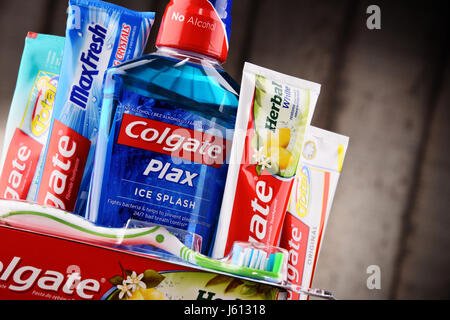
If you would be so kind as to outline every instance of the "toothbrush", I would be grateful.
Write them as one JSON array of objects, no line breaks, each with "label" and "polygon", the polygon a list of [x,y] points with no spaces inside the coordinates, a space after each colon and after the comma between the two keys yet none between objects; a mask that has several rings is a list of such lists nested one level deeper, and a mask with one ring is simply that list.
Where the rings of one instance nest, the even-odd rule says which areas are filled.
[{"label": "toothbrush", "polygon": [[229,257],[218,260],[210,258],[187,247],[175,236],[163,227],[158,225],[150,227],[132,228],[109,228],[98,226],[79,216],[54,208],[46,207],[23,201],[0,200],[0,221],[7,225],[52,235],[105,245],[149,245],[163,250],[189,263],[206,269],[264,281],[279,284],[283,284],[286,289],[327,299],[335,299],[330,293],[320,289],[307,289],[288,284],[283,277],[286,264],[285,253],[281,252],[267,253],[263,246],[256,244],[252,245],[236,242]]}]

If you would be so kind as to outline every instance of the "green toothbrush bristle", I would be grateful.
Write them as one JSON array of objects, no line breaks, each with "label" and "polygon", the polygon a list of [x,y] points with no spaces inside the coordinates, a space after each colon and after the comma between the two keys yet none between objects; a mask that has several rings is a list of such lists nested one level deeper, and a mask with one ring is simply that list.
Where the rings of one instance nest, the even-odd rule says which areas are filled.
[{"label": "green toothbrush bristle", "polygon": [[272,270],[269,270],[273,273],[277,274],[281,272],[283,261],[283,257],[284,257],[282,253],[276,253],[275,255],[274,262]]}]

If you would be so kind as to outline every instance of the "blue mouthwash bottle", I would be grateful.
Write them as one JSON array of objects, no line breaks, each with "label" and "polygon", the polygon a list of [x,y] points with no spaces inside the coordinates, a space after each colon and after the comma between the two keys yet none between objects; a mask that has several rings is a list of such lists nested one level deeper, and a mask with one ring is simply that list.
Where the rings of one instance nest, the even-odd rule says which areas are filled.
[{"label": "blue mouthwash bottle", "polygon": [[99,225],[110,227],[126,227],[130,222],[142,221],[161,225],[185,231],[192,235],[193,248],[205,254],[209,252],[220,210],[228,167],[227,162],[230,153],[238,103],[239,85],[220,67],[227,57],[231,15],[231,0],[171,0],[166,9],[156,43],[157,51],[110,69],[107,73],[93,176],[89,199],[88,218]]}]

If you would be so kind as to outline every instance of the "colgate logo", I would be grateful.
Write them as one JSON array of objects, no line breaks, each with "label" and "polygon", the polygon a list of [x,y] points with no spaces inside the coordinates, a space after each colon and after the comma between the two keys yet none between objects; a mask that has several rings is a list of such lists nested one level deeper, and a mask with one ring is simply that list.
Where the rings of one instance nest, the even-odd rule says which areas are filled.
[{"label": "colgate logo", "polygon": [[269,186],[263,181],[258,181],[256,184],[256,196],[251,202],[251,206],[254,213],[251,218],[250,225],[250,230],[249,241],[259,242],[263,242],[266,237],[267,229],[267,218],[269,213],[270,207],[270,202],[272,201],[273,193],[273,189]]},{"label": "colgate logo", "polygon": [[117,143],[124,145],[156,152],[218,168],[225,162],[227,140],[213,135],[157,121],[128,114],[124,114]]},{"label": "colgate logo", "polygon": [[[280,247],[288,250],[289,256],[288,254],[287,278],[289,282],[298,285],[302,284],[304,270],[306,258],[309,234],[309,227],[291,214],[287,213],[280,239]],[[289,292],[289,299],[298,300],[300,294],[293,292]]]},{"label": "colgate logo", "polygon": [[55,120],[50,139],[42,178],[37,200],[40,204],[54,207],[69,211],[74,211],[78,193],[90,146],[90,141],[75,131],[56,120]]},{"label": "colgate logo", "polygon": [[14,134],[7,152],[2,173],[0,179],[0,196],[5,199],[26,200],[36,169],[42,149],[42,145],[17,128]]},{"label": "colgate logo", "polygon": [[17,292],[24,292],[36,286],[42,290],[46,291],[55,292],[61,291],[67,295],[71,295],[75,294],[83,299],[92,299],[95,293],[100,292],[100,282],[94,279],[82,279],[79,272],[68,272],[66,277],[63,273],[52,270],[46,270],[28,265],[20,266],[22,258],[14,256],[11,260],[8,265],[4,265],[0,260],[0,282],[6,282],[10,283],[7,289]]}]

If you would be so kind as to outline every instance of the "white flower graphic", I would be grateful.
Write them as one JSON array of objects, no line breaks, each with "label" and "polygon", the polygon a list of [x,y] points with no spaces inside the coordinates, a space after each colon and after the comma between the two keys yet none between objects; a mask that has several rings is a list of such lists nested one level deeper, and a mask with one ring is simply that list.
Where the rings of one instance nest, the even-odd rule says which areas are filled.
[{"label": "white flower graphic", "polygon": [[142,281],[141,281],[144,276],[144,274],[142,273],[138,275],[137,274],[134,270],[131,275],[132,276],[128,276],[124,283],[126,283],[131,287],[132,291],[133,292],[139,288],[137,287],[140,287],[144,289],[146,289],[146,284]]},{"label": "white flower graphic", "polygon": [[121,299],[123,298],[125,294],[129,297],[133,296],[132,295],[132,286],[128,285],[128,284],[125,279],[122,283],[122,285],[117,285],[117,287],[120,291],[119,295],[119,299]]},{"label": "white flower graphic", "polygon": [[253,155],[253,161],[256,162],[257,165],[261,166],[261,170],[264,170],[264,168],[271,168],[271,161],[270,157],[267,157],[264,152],[264,148],[262,146],[260,149],[256,151]]}]

